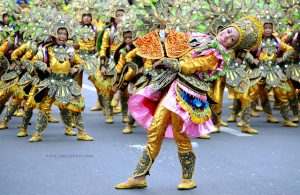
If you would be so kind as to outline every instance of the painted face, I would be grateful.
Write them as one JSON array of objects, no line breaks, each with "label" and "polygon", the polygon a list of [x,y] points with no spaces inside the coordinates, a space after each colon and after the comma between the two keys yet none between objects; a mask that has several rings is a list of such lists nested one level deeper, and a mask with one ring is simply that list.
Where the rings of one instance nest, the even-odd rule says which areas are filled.
[{"label": "painted face", "polygon": [[125,44],[130,45],[131,45],[133,41],[132,38],[132,32],[125,32],[124,35],[124,40]]},{"label": "painted face", "polygon": [[240,36],[238,30],[236,28],[232,27],[229,27],[224,29],[217,34],[216,39],[220,44],[227,48],[229,48],[235,45],[238,41]]},{"label": "painted face", "polygon": [[116,18],[115,16],[114,21],[117,25],[121,20],[121,19],[124,15],[124,11],[123,10],[119,10],[117,11],[116,12]]},{"label": "painted face", "polygon": [[58,28],[56,41],[57,45],[62,46],[60,45],[65,45],[68,40],[68,33],[67,29],[63,28],[60,28],[59,30]]},{"label": "painted face", "polygon": [[264,26],[264,31],[263,36],[266,37],[271,37],[273,32],[273,25],[270,23],[265,23]]},{"label": "painted face", "polygon": [[84,14],[82,17],[82,24],[86,25],[90,25],[92,21],[92,18],[90,14]]}]

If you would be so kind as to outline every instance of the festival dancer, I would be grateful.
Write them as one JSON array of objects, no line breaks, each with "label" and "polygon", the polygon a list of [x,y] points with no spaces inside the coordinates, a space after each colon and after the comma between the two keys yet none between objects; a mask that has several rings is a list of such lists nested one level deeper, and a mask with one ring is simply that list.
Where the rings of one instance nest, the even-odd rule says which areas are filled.
[{"label": "festival dancer", "polygon": [[[162,142],[168,127],[172,128],[173,135],[178,148],[179,159],[182,166],[183,177],[177,188],[181,190],[188,190],[196,187],[196,183],[192,180],[195,164],[196,157],[193,151],[188,135],[197,136],[209,133],[215,130],[210,118],[211,112],[209,105],[209,101],[206,94],[210,87],[204,80],[218,73],[224,69],[224,57],[227,53],[225,48],[232,49],[251,49],[259,45],[261,38],[261,27],[259,22],[255,18],[248,16],[230,25],[223,30],[213,39],[206,36],[200,36],[194,38],[187,34],[170,30],[164,31],[156,30],[149,33],[143,37],[134,41],[139,56],[154,59],[153,68],[163,67],[167,69],[155,80],[153,85],[150,85],[131,97],[129,101],[129,108],[133,117],[143,125],[148,127],[148,140],[142,156],[132,177],[125,182],[114,186],[118,189],[139,188],[147,187],[146,178],[154,161],[159,153]],[[143,113],[143,116],[137,117]]]},{"label": "festival dancer", "polygon": [[61,12],[53,11],[51,25],[48,34],[53,37],[53,41],[41,49],[33,59],[32,62],[35,66],[37,70],[43,72],[46,76],[48,73],[48,77],[42,81],[37,86],[38,90],[34,97],[36,102],[40,102],[38,118],[37,119],[36,131],[29,140],[31,142],[35,142],[42,141],[42,132],[46,129],[48,124],[47,111],[50,110],[52,103],[56,104],[60,108],[60,112],[62,120],[67,129],[73,127],[73,124],[78,130],[77,140],[92,141],[93,139],[85,130],[81,113],[84,108],[84,101],[81,95],[81,87],[74,78],[77,73],[78,75],[83,68],[82,65],[85,62],[76,54],[72,45],[67,44],[68,40],[73,38],[75,29],[77,28],[77,22],[70,16]]}]

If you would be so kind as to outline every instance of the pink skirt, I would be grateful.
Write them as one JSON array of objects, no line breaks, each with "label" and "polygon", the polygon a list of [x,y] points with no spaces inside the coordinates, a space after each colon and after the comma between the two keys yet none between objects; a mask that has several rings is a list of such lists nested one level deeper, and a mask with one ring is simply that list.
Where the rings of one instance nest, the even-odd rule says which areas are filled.
[{"label": "pink skirt", "polygon": [[[161,98],[161,92],[151,93],[152,86],[150,85],[141,90],[137,93],[131,96],[128,102],[129,110],[134,119],[143,127],[147,129],[150,127],[155,111]],[[174,81],[168,91],[168,92],[163,100],[162,105],[167,109],[175,113],[182,118],[183,122],[183,127],[181,133],[185,133],[194,137],[197,137],[208,134],[215,130],[215,128],[210,118],[205,122],[200,124],[196,124],[191,121],[189,113],[179,106],[178,101],[177,103],[176,96],[175,87],[178,82]],[[168,138],[173,138],[171,120],[164,136]]]}]

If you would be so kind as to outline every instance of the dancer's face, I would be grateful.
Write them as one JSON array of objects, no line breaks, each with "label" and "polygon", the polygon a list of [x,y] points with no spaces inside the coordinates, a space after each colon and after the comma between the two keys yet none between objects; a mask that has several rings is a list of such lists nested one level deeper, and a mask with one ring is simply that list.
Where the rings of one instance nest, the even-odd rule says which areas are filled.
[{"label": "dancer's face", "polygon": [[60,45],[65,45],[68,39],[68,31],[64,28],[60,28],[57,32],[57,36],[56,41],[57,45],[62,46]]},{"label": "dancer's face", "polygon": [[8,14],[3,14],[2,18],[3,16],[3,23],[4,25],[8,25],[9,23],[9,18]]},{"label": "dancer's face", "polygon": [[132,32],[125,32],[124,35],[124,40],[125,44],[130,45],[131,45],[133,41],[132,38]]},{"label": "dancer's face", "polygon": [[237,29],[233,27],[229,27],[224,29],[217,34],[216,39],[220,44],[227,48],[230,48],[236,44],[239,39],[240,35]]},{"label": "dancer's face", "polygon": [[90,14],[84,14],[82,17],[82,24],[87,25],[91,24],[92,20],[92,18]]},{"label": "dancer's face", "polygon": [[273,27],[272,23],[265,23],[264,26],[264,34],[263,32],[264,37],[271,37],[273,32]]},{"label": "dancer's face", "polygon": [[123,10],[119,10],[117,11],[116,12],[116,18],[115,16],[114,21],[116,24],[120,23],[121,19],[124,15],[124,11]]}]

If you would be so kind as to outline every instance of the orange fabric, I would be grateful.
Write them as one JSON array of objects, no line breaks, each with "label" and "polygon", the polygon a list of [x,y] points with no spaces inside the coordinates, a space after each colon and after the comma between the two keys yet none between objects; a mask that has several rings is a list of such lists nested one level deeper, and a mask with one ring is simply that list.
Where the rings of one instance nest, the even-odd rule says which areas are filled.
[{"label": "orange fabric", "polygon": [[155,30],[140,38],[133,42],[133,43],[136,47],[138,49],[137,54],[142,57],[148,59],[160,59],[164,57],[176,58],[181,56],[188,52],[191,48],[189,45],[190,37],[189,35],[184,33],[178,32],[171,30],[167,30],[166,32],[167,34],[165,42],[165,47],[167,55],[168,56],[164,56],[164,50],[158,34],[158,30]]}]

